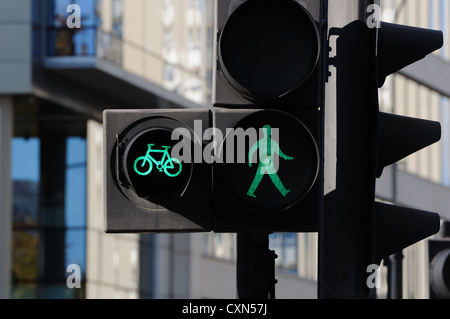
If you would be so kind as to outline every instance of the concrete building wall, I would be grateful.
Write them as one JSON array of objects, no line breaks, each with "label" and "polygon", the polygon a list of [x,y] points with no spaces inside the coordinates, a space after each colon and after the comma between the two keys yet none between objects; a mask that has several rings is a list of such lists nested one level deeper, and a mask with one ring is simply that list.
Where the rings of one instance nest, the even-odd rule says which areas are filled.
[{"label": "concrete building wall", "polygon": [[12,220],[12,193],[11,170],[11,142],[13,134],[13,100],[10,94],[28,93],[31,89],[31,70],[32,58],[31,47],[32,25],[32,9],[31,0],[16,1],[12,0],[6,0],[0,2],[0,42],[3,46],[0,50],[0,92],[0,146],[1,150],[0,167],[0,255],[2,259],[0,266],[0,299],[9,298],[11,286],[11,252]]},{"label": "concrete building wall", "polygon": [[13,133],[13,108],[12,99],[8,97],[0,97],[0,147],[2,154],[0,158],[0,254],[1,258],[0,267],[0,299],[9,298],[11,283],[11,246],[12,224],[12,194],[11,171],[11,141]]},{"label": "concrete building wall", "polygon": [[5,94],[28,93],[31,89],[31,75],[32,53],[31,47],[32,29],[32,0],[22,0],[18,1],[10,0],[5,0],[0,2],[0,43],[2,43],[2,48],[0,51],[0,72],[3,76],[0,77],[0,94]]}]

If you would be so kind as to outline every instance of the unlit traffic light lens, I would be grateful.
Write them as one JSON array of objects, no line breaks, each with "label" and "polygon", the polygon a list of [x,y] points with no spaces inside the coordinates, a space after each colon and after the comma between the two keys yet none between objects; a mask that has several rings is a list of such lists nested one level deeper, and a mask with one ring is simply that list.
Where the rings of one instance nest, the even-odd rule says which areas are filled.
[{"label": "unlit traffic light lens", "polygon": [[243,94],[251,99],[263,97],[276,98],[286,94],[301,86],[310,76],[314,70],[318,61],[320,50],[319,34],[316,23],[304,7],[295,1],[287,0],[249,0],[238,7],[230,16],[223,29],[219,42],[219,57],[222,70],[229,83]]}]

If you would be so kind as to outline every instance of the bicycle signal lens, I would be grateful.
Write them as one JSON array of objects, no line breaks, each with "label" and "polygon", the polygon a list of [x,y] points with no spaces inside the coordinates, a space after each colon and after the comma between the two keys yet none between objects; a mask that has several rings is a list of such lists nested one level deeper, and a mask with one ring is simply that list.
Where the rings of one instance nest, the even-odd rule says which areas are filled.
[{"label": "bicycle signal lens", "polygon": [[143,176],[149,175],[153,170],[154,164],[159,172],[164,172],[167,176],[172,177],[177,177],[181,172],[182,168],[182,164],[180,160],[172,157],[170,152],[171,146],[162,146],[162,149],[155,148],[155,144],[148,144],[148,148],[146,154],[139,157],[135,160],[133,168],[136,174]]},{"label": "bicycle signal lens", "polygon": [[176,150],[181,149],[181,153],[175,155],[172,151],[177,144],[186,142],[171,139],[173,131],[165,128],[152,128],[138,133],[127,143],[123,159],[123,169],[126,177],[131,187],[139,197],[145,198],[149,198],[156,195],[160,196],[165,193],[176,194],[181,194],[186,187],[190,177],[190,162],[183,161],[182,159],[191,158],[191,154],[183,154],[182,152],[187,152],[191,149],[189,144]]}]

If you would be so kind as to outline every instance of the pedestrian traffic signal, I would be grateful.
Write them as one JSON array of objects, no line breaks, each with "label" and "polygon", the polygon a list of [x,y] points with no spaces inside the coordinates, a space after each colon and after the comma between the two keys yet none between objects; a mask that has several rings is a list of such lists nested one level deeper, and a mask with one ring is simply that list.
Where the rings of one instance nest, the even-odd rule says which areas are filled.
[{"label": "pedestrian traffic signal", "polygon": [[[214,106],[229,109],[203,110],[108,110],[104,113],[106,152],[106,208],[105,231],[110,232],[166,232],[262,230],[273,231],[286,231],[317,230],[321,165],[320,152],[322,89],[322,2],[309,0],[302,2],[294,0],[217,0],[217,64],[214,79]],[[228,146],[239,134],[232,136],[231,130],[247,132],[252,129],[256,134],[253,140],[242,140],[245,145]],[[221,163],[217,158],[239,153],[242,148],[244,153],[244,162]],[[202,141],[209,142],[208,137],[217,139],[206,145]],[[201,129],[196,128],[196,120],[201,121]],[[175,131],[182,140],[173,139]],[[214,112],[214,126],[209,122]],[[212,191],[215,199],[214,206],[211,201]],[[219,129],[226,135],[215,134]]]},{"label": "pedestrian traffic signal", "polygon": [[214,218],[214,230],[218,232],[253,231],[265,231],[269,232],[280,231],[316,231],[318,226],[318,207],[320,192],[318,177],[320,168],[319,139],[318,133],[320,125],[317,111],[311,111],[308,118],[305,112],[302,113],[303,123],[291,113],[275,110],[255,110],[241,111],[218,110],[214,112],[215,127],[227,133],[217,149],[216,157],[218,160],[213,167],[214,182],[213,186]]},{"label": "pedestrian traffic signal", "polygon": [[211,197],[211,166],[202,161],[204,131],[210,127],[210,110],[105,110],[104,116],[106,154],[105,159],[106,190],[105,207],[106,214],[105,223],[105,232],[189,232],[208,231],[212,229]]},{"label": "pedestrian traffic signal", "polygon": [[226,0],[217,2],[216,65],[214,71],[213,103],[216,108],[213,112],[214,128],[225,134],[223,140],[218,141],[215,156],[221,160],[213,164],[214,230],[218,232],[241,232],[245,231],[282,232],[317,231],[321,191],[321,110],[323,94],[322,55],[324,5],[322,1],[270,0],[251,0],[237,1]]},{"label": "pedestrian traffic signal", "polygon": [[443,43],[443,32],[382,23],[379,29],[368,27],[365,22],[357,20],[341,28],[330,29],[329,36],[336,36],[336,56],[330,59],[336,70],[337,157],[336,172],[336,189],[325,196],[319,236],[319,298],[367,298],[374,292],[367,283],[369,267],[375,264],[379,265],[382,259],[439,231],[440,218],[438,214],[375,202],[375,188],[376,178],[381,176],[384,167],[439,141],[441,132],[439,122],[414,119],[379,112],[378,89],[388,75],[422,58],[441,47]]}]

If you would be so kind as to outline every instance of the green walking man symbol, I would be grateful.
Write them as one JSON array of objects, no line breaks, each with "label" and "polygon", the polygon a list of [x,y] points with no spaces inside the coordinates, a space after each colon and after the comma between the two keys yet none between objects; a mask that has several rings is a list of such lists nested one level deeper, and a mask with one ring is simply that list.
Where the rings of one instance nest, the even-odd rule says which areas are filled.
[{"label": "green walking man symbol", "polygon": [[281,150],[277,142],[271,138],[272,134],[272,129],[270,125],[265,125],[263,128],[264,137],[257,141],[250,149],[248,155],[250,168],[252,165],[252,159],[255,152],[259,149],[259,165],[253,181],[247,193],[248,196],[255,197],[255,192],[259,185],[264,175],[269,175],[273,183],[284,197],[290,192],[290,189],[286,189],[280,179],[277,173],[277,170],[274,165],[274,158],[276,153],[282,158],[286,160],[293,160],[293,158],[284,154]]}]

